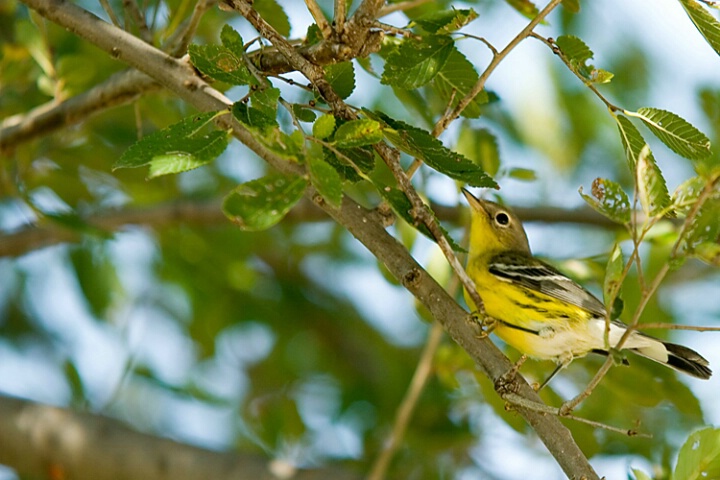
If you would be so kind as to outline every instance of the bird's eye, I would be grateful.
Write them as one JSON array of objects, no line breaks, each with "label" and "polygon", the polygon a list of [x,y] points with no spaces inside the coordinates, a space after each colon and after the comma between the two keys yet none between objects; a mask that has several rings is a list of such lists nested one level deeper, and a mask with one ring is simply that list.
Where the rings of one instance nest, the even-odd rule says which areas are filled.
[{"label": "bird's eye", "polygon": [[500,212],[496,214],[495,219],[498,224],[504,226],[508,225],[510,221],[509,216],[504,212]]}]

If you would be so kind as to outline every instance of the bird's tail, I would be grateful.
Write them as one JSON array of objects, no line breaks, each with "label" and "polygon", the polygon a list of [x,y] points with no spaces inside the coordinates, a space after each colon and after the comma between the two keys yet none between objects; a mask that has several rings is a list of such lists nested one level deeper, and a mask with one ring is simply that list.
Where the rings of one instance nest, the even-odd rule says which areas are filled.
[{"label": "bird's tail", "polygon": [[684,346],[654,339],[652,339],[657,341],[657,345],[631,349],[638,354],[649,359],[668,366],[676,370],[701,379],[710,379],[712,372],[709,366],[709,362],[697,352]]}]

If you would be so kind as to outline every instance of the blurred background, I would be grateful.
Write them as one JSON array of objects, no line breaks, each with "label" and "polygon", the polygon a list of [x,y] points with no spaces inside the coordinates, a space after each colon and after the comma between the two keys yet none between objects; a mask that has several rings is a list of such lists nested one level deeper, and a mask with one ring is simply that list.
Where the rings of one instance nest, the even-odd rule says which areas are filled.
[{"label": "blurred background", "polygon": [[[112,165],[138,137],[179,121],[193,110],[168,92],[154,91],[127,105],[105,111],[81,123],[19,145],[0,162],[0,393],[116,417],[143,431],[210,448],[252,451],[307,467],[337,462],[365,474],[386,438],[431,326],[412,298],[348,232],[310,208],[300,208],[277,226],[257,234],[238,231],[219,211],[220,199],[239,183],[261,176],[270,168],[235,140],[218,161],[197,170],[147,181],[141,169],[112,171]],[[521,208],[533,251],[577,278],[600,296],[607,253],[620,240],[627,258],[631,250],[626,232],[600,222],[536,221],[550,206],[570,211],[585,207],[577,188],[588,190],[596,176],[615,180],[632,192],[632,183],[615,122],[605,107],[542,42],[527,38],[501,64],[486,83],[494,101],[483,107],[481,118],[457,120],[441,138],[445,145],[475,157],[481,145],[496,152],[479,158],[502,186],[498,192],[476,192]],[[544,36],[577,35],[596,53],[590,63],[616,74],[610,83],[599,87],[606,98],[630,111],[646,105],[669,110],[685,118],[717,143],[720,126],[720,61],[675,0],[609,0],[581,3],[577,15],[559,7],[536,31]],[[562,472],[519,416],[507,411],[465,352],[445,338],[435,357],[433,372],[391,470],[393,478],[523,479],[532,465],[535,478],[563,478]],[[566,421],[584,452],[606,478],[627,478],[630,466],[663,478],[687,434],[704,425],[720,423],[716,378],[704,383],[631,356],[631,368],[615,367],[577,414],[597,421],[651,433],[653,438],[631,438]],[[15,0],[6,0],[0,8],[0,119],[83,92],[125,67],[86,42],[45,21]],[[669,276],[646,309],[642,321],[720,326],[720,274],[702,262],[690,261]],[[472,2],[435,2],[382,19],[400,28],[424,11],[442,7],[474,8],[480,17],[462,30],[503,48],[529,21],[506,2],[483,0]],[[371,72],[382,73],[384,60],[376,55],[362,65],[355,61],[356,88],[348,103],[378,110],[429,131],[445,105],[428,103],[424,113],[404,103]],[[445,213],[440,218],[458,242],[463,238],[466,209],[455,182],[427,168],[416,177],[416,187]],[[574,362],[542,392],[546,401],[556,405],[582,390],[603,360],[588,358]],[[438,280],[448,282],[449,269],[435,246],[400,221],[391,229]],[[194,43],[217,43],[222,25],[229,22],[247,42],[257,35],[242,18],[212,7],[203,18]],[[692,165],[644,132],[671,191],[694,174]],[[159,41],[188,14],[194,3],[184,0],[148,1]],[[720,364],[717,333],[652,331],[701,352],[716,370]],[[642,250],[647,279],[668,259],[662,222]],[[312,18],[302,3],[278,0],[287,15],[292,38],[303,38]],[[492,53],[474,38],[458,39],[456,45],[481,72]],[[624,315],[633,312],[641,292],[634,272],[623,285]],[[521,371],[532,381],[540,381],[555,368],[551,363],[528,361]],[[287,101],[308,102],[309,92],[275,81]],[[81,218],[117,219],[117,232],[88,227]],[[377,195],[355,186],[348,193],[368,207],[378,203]],[[198,210],[176,222],[170,212],[181,204]],[[82,0],[75,3],[107,19],[98,2]],[[18,235],[41,225],[44,242]],[[236,86],[225,93],[235,101],[248,89]],[[0,480],[18,479],[11,469],[0,467]],[[333,2],[320,2],[330,17]],[[121,12],[120,0],[109,3]]]}]

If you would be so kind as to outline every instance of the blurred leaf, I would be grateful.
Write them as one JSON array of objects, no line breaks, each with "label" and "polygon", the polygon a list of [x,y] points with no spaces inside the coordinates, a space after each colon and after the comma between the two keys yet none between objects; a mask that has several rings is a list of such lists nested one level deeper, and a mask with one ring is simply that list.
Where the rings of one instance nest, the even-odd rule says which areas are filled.
[{"label": "blurred leaf", "polygon": [[720,429],[712,428],[705,428],[690,435],[680,450],[676,466],[672,476],[672,480],[696,480],[703,479],[720,478]]},{"label": "blurred leaf", "polygon": [[225,197],[223,204],[223,211],[228,218],[245,231],[257,231],[267,229],[278,223],[286,214],[302,197],[307,185],[306,181],[300,177],[292,177],[280,174],[271,174],[261,178],[241,184]]},{"label": "blurred leaf", "polygon": [[428,132],[387,116],[379,112],[364,111],[368,116],[384,123],[386,127],[383,131],[387,139],[402,151],[420,159],[430,167],[454,179],[459,180],[473,186],[497,188],[497,183],[483,171],[481,167],[461,155],[450,150]]},{"label": "blurred leaf", "polygon": [[[471,62],[461,53],[453,45],[452,50],[441,70],[434,79],[433,85],[438,93],[446,103],[452,98],[452,107],[455,107],[465,96],[469,94],[477,82],[479,77]],[[480,106],[488,102],[488,96],[486,91],[482,90],[467,106],[462,112],[462,116],[469,118],[476,118],[480,116],[481,112]]]},{"label": "blurred leaf", "polygon": [[705,135],[685,120],[671,112],[659,109],[643,107],[636,112],[623,111],[627,115],[640,118],[657,138],[676,153],[691,160],[700,160],[710,155],[710,141]]},{"label": "blurred leaf", "polygon": [[616,300],[622,283],[622,275],[625,265],[620,245],[616,242],[611,250],[605,271],[605,276],[603,284],[603,295],[605,306],[608,311],[612,312]]},{"label": "blurred leaf", "polygon": [[253,8],[273,27],[276,29],[281,36],[289,37],[291,28],[289,19],[282,7],[278,4],[276,0],[254,0],[252,3]]},{"label": "blurred leaf", "polygon": [[189,117],[180,122],[145,137],[127,149],[112,168],[134,168],[150,164],[150,178],[171,173],[177,173],[197,168],[212,161],[224,151],[228,143],[228,132],[215,129],[212,122],[221,112],[207,112]]},{"label": "blurred leaf", "polygon": [[427,14],[415,20],[415,22],[428,32],[439,35],[445,35],[460,29],[477,18],[478,14],[472,9],[454,9],[450,10],[444,10]]},{"label": "blurred leaf", "polygon": [[120,284],[115,267],[102,243],[91,241],[81,246],[72,248],[68,254],[79,286],[93,316],[100,320],[107,320],[106,315],[108,309],[111,305]]},{"label": "blurred leaf", "polygon": [[720,244],[716,242],[704,242],[694,246],[693,257],[713,266],[720,267]]},{"label": "blurred leaf", "polygon": [[308,161],[310,180],[317,190],[330,205],[336,208],[340,207],[342,200],[342,179],[337,171],[319,155],[312,154],[308,156]]},{"label": "blurred leaf", "polygon": [[505,0],[507,4],[508,4],[524,16],[530,19],[536,17],[539,12],[539,10],[533,2],[529,0]]},{"label": "blurred leaf", "polygon": [[203,74],[216,80],[228,83],[232,85],[246,85],[256,83],[256,81],[247,68],[242,58],[226,47],[217,45],[197,45],[193,44],[188,47],[188,51],[192,64]]},{"label": "blurred leaf", "polygon": [[468,123],[463,122],[458,139],[456,148],[459,154],[463,155],[482,167],[483,170],[492,176],[497,174],[500,163],[499,150],[496,137],[488,130],[483,128],[477,129],[473,129]]},{"label": "blurred leaf", "polygon": [[345,99],[351,95],[355,88],[355,76],[353,63],[350,61],[324,66],[324,70],[326,75],[326,79],[333,89],[341,98]]},{"label": "blurred leaf", "polygon": [[564,8],[570,12],[575,14],[580,12],[580,4],[579,0],[562,0],[562,4]]},{"label": "blurred leaf", "polygon": [[451,38],[447,36],[431,35],[420,40],[406,39],[387,57],[384,71],[382,77],[382,83],[410,90],[420,87],[430,82],[444,66],[454,48],[454,44]]},{"label": "blurred leaf", "polygon": [[715,254],[715,248],[706,244],[716,244],[720,243],[720,223],[718,220],[720,217],[720,198],[714,197],[705,201],[694,216],[686,233],[683,246],[683,251],[691,254],[697,254],[696,249],[702,248],[699,258],[714,264]]},{"label": "blurred leaf", "polygon": [[608,179],[596,178],[592,184],[592,196],[584,194],[581,186],[579,192],[581,196],[593,209],[614,221],[623,224],[629,223],[631,219],[631,212],[629,199],[619,184]]},{"label": "blurred leaf", "polygon": [[[652,479],[649,475],[642,471],[638,469],[633,468],[632,471],[633,475],[634,475],[634,480],[652,480]],[[629,479],[629,480],[633,480],[633,479]]]},{"label": "blurred leaf", "polygon": [[523,181],[533,181],[537,180],[537,175],[535,170],[517,167],[513,167],[507,170],[507,175],[511,178]]},{"label": "blurred leaf", "polygon": [[315,112],[298,104],[292,104],[292,110],[293,114],[297,119],[301,121],[310,123],[315,121],[317,117]]},{"label": "blurred leaf", "polygon": [[639,154],[637,161],[637,186],[638,194],[644,213],[649,217],[653,217],[660,214],[674,216],[674,213],[667,208],[671,203],[666,184],[664,179],[651,153],[648,145],[646,144]]},{"label": "blurred leaf", "polygon": [[313,125],[313,136],[319,139],[325,139],[331,136],[335,129],[336,121],[334,116],[330,114],[325,114],[318,118]]},{"label": "blurred leaf", "polygon": [[716,19],[696,0],[679,0],[682,6],[695,26],[711,47],[720,55],[720,22]]},{"label": "blurred leaf", "polygon": [[383,139],[383,132],[380,124],[376,121],[369,119],[361,119],[345,122],[335,131],[334,142],[339,148],[354,148],[377,143]]},{"label": "blurred leaf", "polygon": [[705,190],[706,182],[703,178],[695,176],[682,183],[675,191],[672,196],[672,200],[673,210],[682,216],[686,215],[692,205],[694,205],[702,191]]},{"label": "blurred leaf", "polygon": [[607,83],[613,78],[613,74],[601,69],[597,69],[592,65],[587,64],[587,61],[593,58],[593,53],[590,49],[580,38],[570,35],[562,35],[557,38],[555,42],[567,59],[574,70],[584,78],[593,83]]},{"label": "blurred leaf", "polygon": [[72,402],[77,408],[85,405],[87,401],[87,397],[85,387],[79,372],[74,362],[69,359],[65,359],[63,367],[65,378],[70,388],[72,396]]}]

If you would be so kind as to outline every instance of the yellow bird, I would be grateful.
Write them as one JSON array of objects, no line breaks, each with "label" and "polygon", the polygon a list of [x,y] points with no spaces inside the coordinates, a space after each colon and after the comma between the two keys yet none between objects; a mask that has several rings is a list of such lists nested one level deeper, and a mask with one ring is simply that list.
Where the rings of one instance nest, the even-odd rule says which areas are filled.
[{"label": "yellow bird", "polygon": [[[510,209],[492,202],[478,199],[463,188],[471,209],[471,219],[467,271],[484,303],[485,312],[496,321],[494,332],[508,344],[530,357],[554,361],[558,366],[544,385],[562,368],[566,366],[574,359],[591,353],[608,354],[605,338],[606,312],[604,304],[581,286],[551,266],[533,257],[522,224]],[[709,379],[711,374],[708,361],[692,349],[657,339],[634,330],[620,348],[701,379]],[[628,328],[621,320],[613,319],[610,324],[609,345],[615,347]],[[466,290],[465,297],[470,308],[476,309]]]}]

